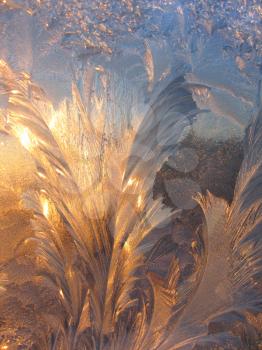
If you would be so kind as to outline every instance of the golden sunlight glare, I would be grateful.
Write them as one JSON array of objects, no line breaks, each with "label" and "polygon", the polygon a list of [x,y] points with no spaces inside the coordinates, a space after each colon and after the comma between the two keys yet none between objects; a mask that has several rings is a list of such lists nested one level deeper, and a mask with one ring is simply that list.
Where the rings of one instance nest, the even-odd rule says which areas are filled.
[{"label": "golden sunlight glare", "polygon": [[42,210],[44,216],[48,219],[49,215],[49,203],[47,198],[41,198]]},{"label": "golden sunlight glare", "polygon": [[142,197],[140,194],[138,197],[137,204],[137,206],[140,210],[142,203]]},{"label": "golden sunlight glare", "polygon": [[59,291],[59,293],[63,300],[64,298],[65,300],[64,294],[61,288]]},{"label": "golden sunlight glare", "polygon": [[31,140],[29,136],[29,133],[27,128],[24,128],[19,135],[20,141],[23,146],[27,149],[30,149],[31,145]]}]

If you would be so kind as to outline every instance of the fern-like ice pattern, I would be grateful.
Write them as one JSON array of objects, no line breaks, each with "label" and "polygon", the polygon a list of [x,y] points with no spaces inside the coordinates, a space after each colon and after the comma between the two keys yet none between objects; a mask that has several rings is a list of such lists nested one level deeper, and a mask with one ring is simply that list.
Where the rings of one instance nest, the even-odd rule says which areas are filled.
[{"label": "fern-like ice pattern", "polygon": [[[0,110],[2,132],[16,137],[34,160],[33,183],[21,196],[10,190],[8,196],[14,203],[15,211],[14,218],[24,223],[27,234],[14,248],[14,257],[1,265],[0,278],[0,339],[1,349],[120,350],[221,349],[259,349],[261,326],[261,203],[262,113],[254,117],[246,131],[244,157],[238,176],[232,204],[210,193],[194,195],[194,199],[202,209],[201,219],[187,242],[178,239],[175,231],[171,236],[167,228],[184,213],[180,208],[172,210],[162,204],[162,198],[152,198],[156,174],[173,151],[173,138],[178,136],[200,112],[192,97],[193,87],[182,76],[171,83],[163,94],[159,96],[140,124],[130,128],[124,123],[120,129],[109,128],[98,98],[91,102],[96,106],[96,119],[92,118],[75,84],[72,85],[72,98],[64,101],[56,108],[50,103],[43,90],[32,81],[29,75],[12,71],[5,61],[0,61],[1,92],[8,100],[7,107]],[[178,252],[183,250],[190,263],[185,264]]]}]

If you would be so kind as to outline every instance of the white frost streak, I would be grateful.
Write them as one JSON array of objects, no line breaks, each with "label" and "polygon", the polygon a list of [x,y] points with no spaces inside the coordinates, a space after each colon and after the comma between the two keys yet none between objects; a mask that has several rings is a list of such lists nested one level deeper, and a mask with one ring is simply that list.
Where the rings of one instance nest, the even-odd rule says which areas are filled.
[{"label": "white frost streak", "polygon": [[147,75],[148,81],[148,90],[149,92],[152,91],[154,79],[154,63],[152,51],[149,44],[147,40],[144,41],[145,49],[145,53],[144,57],[145,67]]}]

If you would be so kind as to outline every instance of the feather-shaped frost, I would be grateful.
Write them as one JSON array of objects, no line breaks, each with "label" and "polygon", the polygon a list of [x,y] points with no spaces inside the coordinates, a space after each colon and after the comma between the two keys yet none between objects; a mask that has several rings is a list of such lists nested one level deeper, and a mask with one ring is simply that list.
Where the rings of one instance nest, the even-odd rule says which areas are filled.
[{"label": "feather-shaped frost", "polygon": [[261,112],[254,117],[246,131],[245,142],[245,153],[243,162],[238,175],[233,201],[230,206],[224,199],[218,198],[209,193],[205,196],[197,196],[196,199],[202,207],[206,220],[205,240],[206,244],[206,260],[203,274],[196,292],[184,311],[173,336],[164,344],[163,349],[173,349],[173,344],[177,344],[175,348],[182,348],[187,345],[197,348],[207,348],[214,349],[218,346],[229,349],[233,348],[244,349],[255,348],[258,341],[260,330],[258,326],[261,310],[261,245],[260,241],[261,215],[261,191],[259,185],[261,181],[261,146],[262,116]]},{"label": "feather-shaped frost", "polygon": [[[229,343],[240,348],[257,337],[254,309],[259,310],[261,304],[260,281],[260,193],[257,189],[260,183],[261,115],[255,119],[247,132],[245,157],[239,175],[232,204],[211,194],[197,195],[195,199],[202,209],[206,224],[195,228],[193,240],[186,257],[190,260],[190,272],[186,273],[179,259],[179,247],[168,232],[172,220],[179,218],[182,210],[173,211],[163,206],[161,198],[153,199],[155,175],[184,138],[195,116],[200,112],[192,98],[190,87],[182,77],[175,80],[152,104],[137,130],[121,130],[121,137],[115,138],[116,133],[107,133],[104,110],[98,96],[87,102],[90,106],[85,106],[76,85],[72,85],[72,100],[67,99],[55,110],[41,89],[32,82],[30,76],[13,72],[3,60],[0,66],[1,92],[8,97],[7,109],[1,111],[2,125],[6,133],[17,137],[30,154],[36,165],[36,185],[23,194],[23,205],[32,217],[31,235],[17,245],[14,258],[1,267],[1,278],[2,340],[16,346],[23,343],[28,349],[102,349],[159,350],[181,348],[185,346],[223,346]],[[26,265],[28,273],[27,279],[21,279],[15,271],[22,271]],[[91,105],[98,114],[97,119],[92,119]],[[164,273],[161,269],[162,257],[166,257]],[[114,159],[121,159],[120,167],[115,164]],[[234,324],[241,325],[237,332]],[[31,293],[36,297],[30,302]],[[229,325],[225,320],[233,320]],[[17,319],[12,316],[16,311]]]}]

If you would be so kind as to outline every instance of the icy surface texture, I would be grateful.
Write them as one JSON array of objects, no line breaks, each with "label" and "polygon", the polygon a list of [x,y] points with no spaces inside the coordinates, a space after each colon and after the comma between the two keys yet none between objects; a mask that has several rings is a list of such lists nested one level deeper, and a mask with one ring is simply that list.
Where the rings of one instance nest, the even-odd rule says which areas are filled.
[{"label": "icy surface texture", "polygon": [[97,350],[260,349],[262,340],[261,229],[261,173],[262,151],[261,79],[262,71],[262,9],[260,1],[183,1],[147,0],[87,1],[3,0],[0,4],[0,304],[0,347],[4,349]]}]

